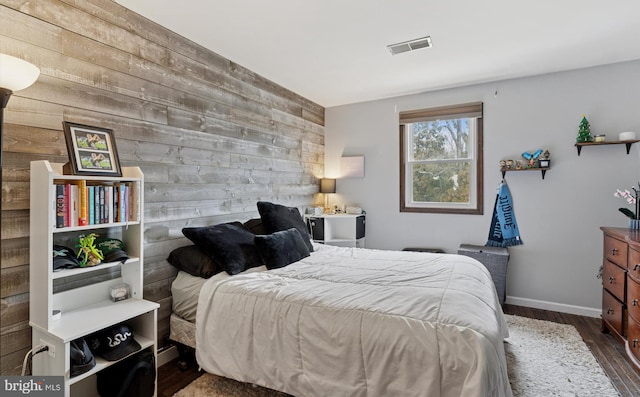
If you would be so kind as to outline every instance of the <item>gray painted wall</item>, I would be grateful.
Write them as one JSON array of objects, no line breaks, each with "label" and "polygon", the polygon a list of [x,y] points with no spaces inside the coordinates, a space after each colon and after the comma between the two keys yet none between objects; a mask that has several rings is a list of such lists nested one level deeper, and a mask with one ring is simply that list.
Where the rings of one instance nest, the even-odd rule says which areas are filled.
[{"label": "gray painted wall", "polygon": [[[325,112],[325,176],[339,177],[340,156],[365,155],[365,178],[338,179],[337,194],[331,197],[331,202],[360,204],[367,212],[367,248],[398,249],[410,246],[438,247],[455,254],[460,243],[484,245],[487,239],[496,188],[501,180],[498,164],[500,159],[519,159],[521,152],[547,148],[551,153],[551,168],[543,181],[539,172],[507,173],[506,178],[513,197],[516,215],[524,245],[510,248],[507,282],[507,302],[527,306],[597,316],[601,306],[601,287],[596,275],[601,264],[602,238],[599,226],[627,227],[627,219],[616,210],[627,203],[613,195],[616,188],[628,188],[640,179],[640,144],[633,145],[628,156],[623,144],[584,148],[578,157],[574,144],[582,114],[586,114],[593,134],[607,133],[607,140],[617,140],[618,132],[631,130],[640,133],[640,61],[471,86],[330,108]],[[411,214],[399,212],[399,162],[398,111],[482,100],[484,104],[484,215]]]}]

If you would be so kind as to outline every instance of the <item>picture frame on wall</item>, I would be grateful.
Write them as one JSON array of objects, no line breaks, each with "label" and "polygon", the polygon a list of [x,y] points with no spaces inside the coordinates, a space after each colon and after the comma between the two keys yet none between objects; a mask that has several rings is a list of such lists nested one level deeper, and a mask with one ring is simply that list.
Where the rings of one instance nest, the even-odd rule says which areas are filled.
[{"label": "picture frame on wall", "polygon": [[114,176],[121,177],[122,173],[117,151],[113,130],[109,129],[85,125],[69,122],[63,122],[65,137],[69,159],[69,163],[65,165],[64,174],[100,176]]}]

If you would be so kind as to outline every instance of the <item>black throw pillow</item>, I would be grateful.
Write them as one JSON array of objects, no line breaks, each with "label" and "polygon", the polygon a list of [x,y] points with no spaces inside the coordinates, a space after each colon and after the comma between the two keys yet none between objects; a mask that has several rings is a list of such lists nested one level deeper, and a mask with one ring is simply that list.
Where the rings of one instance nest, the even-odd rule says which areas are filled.
[{"label": "black throw pillow", "polygon": [[205,253],[226,272],[230,275],[235,275],[249,268],[263,265],[254,242],[255,235],[238,223],[226,223],[212,226],[202,227],[182,228],[183,234]]},{"label": "black throw pillow", "polygon": [[281,205],[262,201],[257,203],[258,211],[262,220],[264,229],[267,234],[271,234],[278,231],[283,231],[292,228],[296,228],[299,232],[310,252],[313,252],[313,248],[309,236],[307,228],[297,208],[293,207],[288,207]]},{"label": "black throw pillow", "polygon": [[173,266],[180,270],[197,277],[208,278],[222,271],[222,268],[215,263],[211,258],[195,245],[189,245],[174,249],[166,260]]},{"label": "black throw pillow", "polygon": [[310,256],[310,252],[304,240],[296,228],[291,228],[287,230],[275,232],[269,235],[259,235],[255,236],[254,240],[259,253],[263,261],[268,269],[274,269],[284,267],[290,264],[298,261],[306,257]]}]

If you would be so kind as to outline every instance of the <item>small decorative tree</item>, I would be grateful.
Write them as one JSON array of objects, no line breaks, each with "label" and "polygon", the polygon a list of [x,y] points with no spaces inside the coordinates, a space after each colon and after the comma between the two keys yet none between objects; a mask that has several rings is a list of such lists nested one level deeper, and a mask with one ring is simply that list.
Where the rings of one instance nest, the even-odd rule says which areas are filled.
[{"label": "small decorative tree", "polygon": [[579,125],[579,130],[578,135],[576,139],[576,142],[589,142],[593,141],[593,139],[591,135],[590,126],[589,122],[588,121],[585,116],[584,114]]}]

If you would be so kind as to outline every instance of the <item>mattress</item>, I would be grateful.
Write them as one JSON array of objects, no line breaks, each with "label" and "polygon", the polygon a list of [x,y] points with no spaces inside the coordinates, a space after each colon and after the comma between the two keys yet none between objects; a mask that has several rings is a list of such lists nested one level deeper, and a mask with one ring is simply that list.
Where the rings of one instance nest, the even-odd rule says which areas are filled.
[{"label": "mattress", "polygon": [[508,330],[490,274],[480,262],[467,256],[322,246],[309,256],[284,268],[209,280],[202,286],[197,310],[196,355],[198,363],[205,371],[246,382],[257,384],[298,396],[377,396],[392,395],[441,397],[458,396],[484,397],[508,397],[512,395],[507,375],[503,339],[508,336]]},{"label": "mattress", "polygon": [[174,314],[187,321],[195,324],[196,314],[196,310],[198,302],[198,297],[203,284],[206,282],[206,279],[199,277],[193,276],[183,271],[179,271],[171,285],[172,301],[172,310]]},{"label": "mattress", "polygon": [[[193,348],[196,348],[195,326],[196,314],[199,294],[202,287],[207,280],[201,277],[195,276],[180,270],[171,285],[172,301],[172,313],[170,317],[170,333],[169,338],[174,341]],[[225,273],[219,273],[213,276],[214,280],[222,280],[231,277]],[[246,273],[266,270],[265,266],[257,268],[249,269]]]}]

